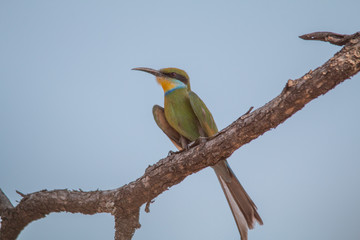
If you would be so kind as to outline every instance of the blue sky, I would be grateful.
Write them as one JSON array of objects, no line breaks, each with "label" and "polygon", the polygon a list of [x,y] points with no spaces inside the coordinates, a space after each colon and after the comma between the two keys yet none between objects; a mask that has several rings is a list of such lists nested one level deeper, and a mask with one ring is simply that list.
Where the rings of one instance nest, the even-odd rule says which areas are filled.
[{"label": "blue sky", "polygon": [[[169,150],[175,150],[171,143],[156,126],[151,111],[153,104],[163,104],[163,90],[150,75],[129,70],[134,67],[149,67],[153,68],[174,67],[185,69],[190,76],[192,88],[204,101],[212,112],[219,128],[224,128],[253,106],[260,107],[279,94],[289,79],[296,79],[327,61],[341,48],[327,43],[300,40],[299,35],[316,31],[330,31],[349,34],[360,30],[358,15],[360,1],[306,1],[43,1],[0,1],[0,186],[15,205],[20,198],[14,190],[29,193],[43,189],[79,189],[88,190],[116,188],[140,177],[147,166],[166,156]],[[238,150],[228,161],[256,205],[265,223],[249,233],[249,239],[359,239],[360,166],[359,105],[360,74],[310,103],[284,123]],[[143,227],[135,232],[134,239],[238,239],[239,235],[229,208],[213,171],[209,168],[189,177],[185,181],[159,196],[151,206],[150,213],[141,212],[140,221]],[[103,214],[92,216],[60,213],[32,223],[21,234],[19,239],[113,239],[114,223],[111,215]]]}]

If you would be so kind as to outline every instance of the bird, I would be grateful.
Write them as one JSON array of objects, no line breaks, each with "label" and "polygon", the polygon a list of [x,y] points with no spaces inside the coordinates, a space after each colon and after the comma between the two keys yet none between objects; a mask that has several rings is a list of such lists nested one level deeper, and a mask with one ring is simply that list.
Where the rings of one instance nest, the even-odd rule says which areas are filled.
[{"label": "bird", "polygon": [[[155,104],[152,110],[155,121],[159,128],[163,131],[176,147],[179,150],[188,149],[189,144],[201,137],[210,137],[216,134],[218,130],[212,115],[202,100],[191,90],[190,83],[190,79],[187,73],[183,70],[173,67],[156,70],[151,68],[141,67],[131,69],[141,71],[154,75],[164,91],[164,108]],[[212,167],[219,181],[233,215],[242,240],[248,240],[248,229],[253,229],[256,222],[262,226],[263,222],[257,211],[257,207],[246,192],[230,167],[227,160],[222,160]]]}]

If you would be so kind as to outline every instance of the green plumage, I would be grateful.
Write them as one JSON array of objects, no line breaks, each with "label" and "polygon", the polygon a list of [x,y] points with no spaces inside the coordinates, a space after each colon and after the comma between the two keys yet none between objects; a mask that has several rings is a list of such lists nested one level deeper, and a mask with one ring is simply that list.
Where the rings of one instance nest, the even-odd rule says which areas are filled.
[{"label": "green plumage", "polygon": [[165,114],[166,119],[171,126],[181,135],[187,139],[191,141],[195,141],[200,135],[200,130],[201,125],[197,117],[194,112],[190,102],[189,93],[186,88],[182,88],[174,91],[170,93],[165,96],[164,104]]},{"label": "green plumage", "polygon": [[208,136],[212,136],[218,132],[218,130],[212,115],[204,103],[195,93],[190,91],[189,94],[189,98],[192,109],[194,112],[202,128]]}]

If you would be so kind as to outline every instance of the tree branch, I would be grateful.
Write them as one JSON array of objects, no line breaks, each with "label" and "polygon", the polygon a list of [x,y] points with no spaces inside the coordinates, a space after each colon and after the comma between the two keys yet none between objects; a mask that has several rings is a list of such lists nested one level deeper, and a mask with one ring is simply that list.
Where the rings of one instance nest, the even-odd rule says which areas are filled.
[{"label": "tree branch", "polygon": [[[268,103],[252,112],[247,113],[204,143],[200,143],[186,151],[178,152],[159,161],[146,169],[144,175],[132,182],[117,189],[105,191],[94,191],[90,192],[59,190],[50,191],[46,190],[26,195],[15,208],[7,208],[2,213],[2,223],[0,233],[0,240],[14,240],[24,227],[31,222],[45,216],[51,212],[59,212],[63,211],[76,213],[93,214],[103,212],[112,213],[115,217],[116,239],[131,239],[135,229],[140,227],[138,220],[140,207],[171,187],[179,183],[186,177],[231,156],[235,150],[255,139],[269,130],[276,127],[302,108],[310,101],[327,92],[342,82],[360,71],[360,36],[355,34],[350,37],[343,37],[343,43],[347,45],[333,57],[320,67],[295,80],[289,80],[280,94]],[[313,40],[325,40],[339,45],[341,41],[334,40],[346,35],[327,33],[318,34],[312,33],[307,36]]]},{"label": "tree branch", "polygon": [[2,212],[2,221],[0,233],[0,239],[4,240],[7,239],[15,239],[24,227],[29,223],[33,221],[44,217],[51,212],[65,212],[89,214],[101,213],[106,212],[111,213],[114,209],[114,196],[117,191],[96,191],[84,192],[80,191],[58,190],[51,191],[43,190],[31,194],[25,195],[20,202],[15,208],[9,209],[9,208]]},{"label": "tree branch", "polygon": [[1,188],[0,191],[0,216],[2,216],[2,212],[6,210],[6,209],[10,209],[14,207],[13,206],[10,201],[7,197],[2,190]]},{"label": "tree branch", "polygon": [[342,46],[350,42],[352,40],[350,39],[355,39],[359,37],[360,36],[360,32],[355,33],[351,35],[345,35],[329,32],[315,32],[313,33],[305,34],[298,37],[305,40],[316,40],[328,42],[335,45]]},{"label": "tree branch", "polygon": [[140,208],[138,208],[138,209],[131,213],[127,214],[122,213],[118,214],[115,215],[115,240],[128,240],[132,239],[136,229],[140,228],[141,226],[139,222],[139,214]]}]

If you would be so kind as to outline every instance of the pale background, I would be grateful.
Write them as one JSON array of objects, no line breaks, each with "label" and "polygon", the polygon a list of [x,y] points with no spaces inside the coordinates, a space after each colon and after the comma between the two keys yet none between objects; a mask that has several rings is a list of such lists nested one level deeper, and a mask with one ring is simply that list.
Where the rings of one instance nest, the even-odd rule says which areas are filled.
[{"label": "pale background", "polygon": [[[169,150],[176,150],[154,123],[151,111],[153,104],[163,104],[163,92],[151,75],[129,70],[134,67],[178,67],[186,70],[191,77],[193,90],[204,100],[216,119],[219,129],[228,125],[252,106],[260,107],[280,93],[288,79],[296,79],[322,64],[341,48],[327,43],[301,40],[298,35],[316,31],[330,31],[349,34],[360,30],[359,12],[360,4],[359,0],[323,1],[306,0],[300,1],[63,1],[1,1],[0,3],[0,186],[15,205],[20,198],[14,190],[29,193],[44,189],[112,189],[123,185],[141,176],[147,166],[166,156]],[[258,207],[264,223],[249,232],[250,240],[261,239],[308,239],[360,239],[360,126],[360,74],[310,103],[283,124],[237,151],[228,161]],[[157,197],[148,214],[142,208],[140,220],[142,228],[136,231],[134,239],[238,239],[239,235],[229,208],[214,174],[210,168],[189,177],[183,182]],[[31,223],[21,234],[19,239],[114,239],[114,220],[108,213],[91,216],[60,213],[50,214],[47,218]]]}]

